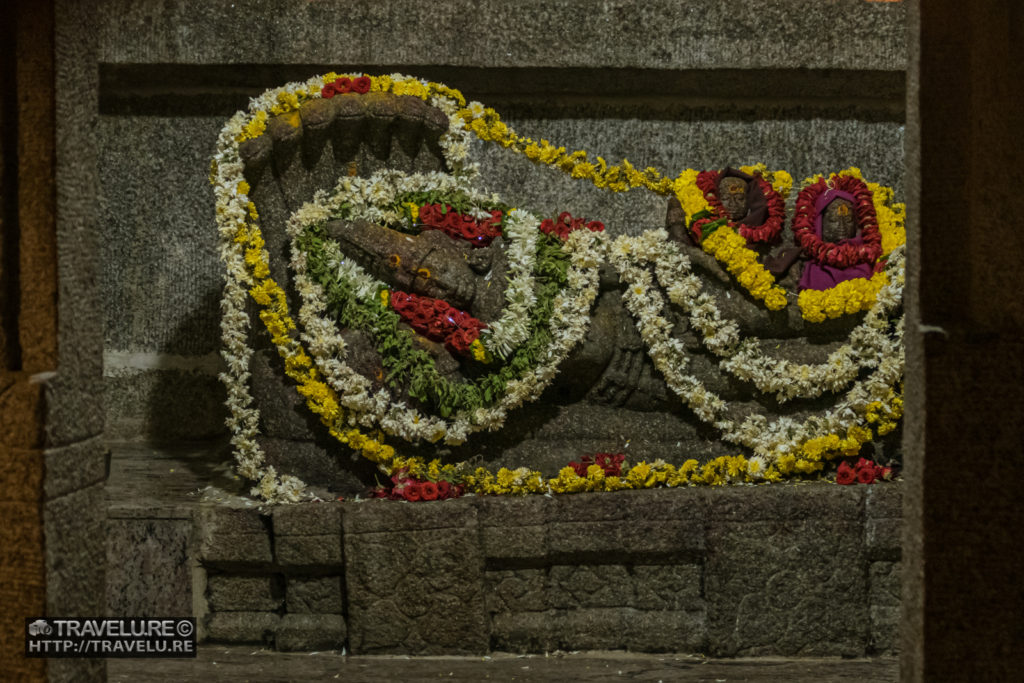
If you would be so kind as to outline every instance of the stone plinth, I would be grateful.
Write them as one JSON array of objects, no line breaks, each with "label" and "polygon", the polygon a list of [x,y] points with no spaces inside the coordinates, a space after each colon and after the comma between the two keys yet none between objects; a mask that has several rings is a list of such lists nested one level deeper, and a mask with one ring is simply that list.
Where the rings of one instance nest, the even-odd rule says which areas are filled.
[{"label": "stone plinth", "polygon": [[[533,653],[587,649],[701,653],[716,656],[871,656],[895,652],[900,568],[901,483],[843,487],[825,483],[650,490],[548,497],[473,497],[425,503],[374,500],[311,503],[262,509],[240,497],[239,482],[227,479],[218,486],[202,485],[197,473],[218,469],[200,452],[159,453],[130,448],[116,451],[110,485],[109,611],[116,615],[193,614],[200,620],[200,635],[211,642],[261,644],[289,651],[341,649],[357,654],[477,655],[498,651]],[[179,482],[159,493],[144,484],[158,472]],[[123,563],[148,567],[143,581]]]}]

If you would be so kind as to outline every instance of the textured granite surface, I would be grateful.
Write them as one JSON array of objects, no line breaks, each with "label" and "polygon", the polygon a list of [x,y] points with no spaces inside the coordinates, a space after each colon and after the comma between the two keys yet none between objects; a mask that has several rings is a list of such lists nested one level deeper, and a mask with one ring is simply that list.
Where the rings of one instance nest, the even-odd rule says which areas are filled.
[{"label": "textured granite surface", "polygon": [[[483,4],[465,0],[428,4],[407,0],[383,3],[323,2],[299,6],[286,0],[266,0],[256,3],[173,1],[161,6],[120,0],[104,2],[100,40],[102,61],[128,63],[290,64],[297,63],[458,64],[498,68],[511,64],[575,66],[631,66],[673,68],[771,67],[901,69],[905,63],[904,8],[901,3],[823,3],[813,0],[764,2],[748,13],[714,0],[689,1],[684,8],[671,0],[657,0],[639,5],[623,0],[595,4],[585,0]],[[486,35],[488,40],[458,39]]]},{"label": "textured granite surface", "polygon": [[189,521],[177,519],[147,519],[143,520],[110,518],[106,523],[107,613],[111,616],[140,617],[183,617],[193,615],[191,547],[193,528]]}]

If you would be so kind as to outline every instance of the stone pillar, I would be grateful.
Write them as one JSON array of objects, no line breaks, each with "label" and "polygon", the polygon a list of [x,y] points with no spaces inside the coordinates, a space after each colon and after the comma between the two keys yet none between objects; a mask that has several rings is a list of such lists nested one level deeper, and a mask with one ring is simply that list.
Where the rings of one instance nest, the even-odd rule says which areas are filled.
[{"label": "stone pillar", "polygon": [[2,11],[3,83],[0,194],[2,198],[0,264],[0,496],[0,601],[5,606],[0,621],[0,652],[5,674],[27,680],[104,680],[104,660],[24,659],[24,617],[43,615],[101,616],[103,612],[105,507],[102,486],[107,472],[102,441],[102,312],[97,306],[98,285],[94,219],[96,193],[91,130],[97,114],[95,50],[90,51],[89,10],[72,2],[6,3]]},{"label": "stone pillar", "polygon": [[1020,625],[1024,594],[1019,574],[1022,563],[1020,487],[1024,474],[1024,420],[1024,306],[1019,274],[1024,248],[1024,197],[1017,177],[1024,148],[1024,68],[1015,47],[1024,39],[1024,8],[1015,0],[1003,0],[969,5],[952,0],[910,3],[911,56],[907,129],[908,229],[912,264],[908,306],[907,467],[905,558],[901,676],[904,681],[1013,680],[1023,655]]}]

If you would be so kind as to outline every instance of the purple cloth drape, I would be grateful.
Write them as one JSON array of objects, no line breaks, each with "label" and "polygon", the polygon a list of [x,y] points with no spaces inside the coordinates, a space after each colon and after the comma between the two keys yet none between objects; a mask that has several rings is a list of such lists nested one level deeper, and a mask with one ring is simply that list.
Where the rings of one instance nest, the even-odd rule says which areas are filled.
[{"label": "purple cloth drape", "polygon": [[[859,278],[870,278],[874,272],[873,264],[859,264],[846,268],[839,268],[819,264],[813,261],[808,261],[804,266],[801,278],[798,284],[798,289],[824,290],[829,289],[844,281]],[[816,235],[820,240],[822,233],[822,217],[825,210],[830,203],[839,199],[843,199],[855,205],[856,201],[852,194],[837,190],[828,190],[820,195],[815,202],[814,208],[816,213],[813,226]],[[859,246],[864,242],[859,235],[852,238],[841,240],[836,244],[843,245],[847,244]]]}]

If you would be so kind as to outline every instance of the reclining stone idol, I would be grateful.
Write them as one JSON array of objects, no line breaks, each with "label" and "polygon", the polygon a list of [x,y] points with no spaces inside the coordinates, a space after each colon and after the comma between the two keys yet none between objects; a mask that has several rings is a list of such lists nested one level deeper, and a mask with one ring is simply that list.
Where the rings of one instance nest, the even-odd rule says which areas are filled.
[{"label": "reclining stone idol", "polygon": [[[894,438],[902,412],[904,251],[903,208],[888,189],[863,180],[857,168],[806,179],[789,217],[785,206],[794,182],[788,173],[762,165],[684,171],[674,178],[623,161],[616,165],[517,135],[492,111],[443,85],[405,77],[330,74],[266,92],[223,128],[212,170],[226,279],[222,326],[230,427],[239,473],[255,483],[253,494],[274,502],[353,494],[430,501],[471,493],[557,493],[687,485],[764,482],[833,474],[841,484],[893,477]],[[612,192],[652,192],[667,198],[666,226],[637,236],[616,235],[594,216],[539,215],[487,192],[468,151],[472,135]]]}]

